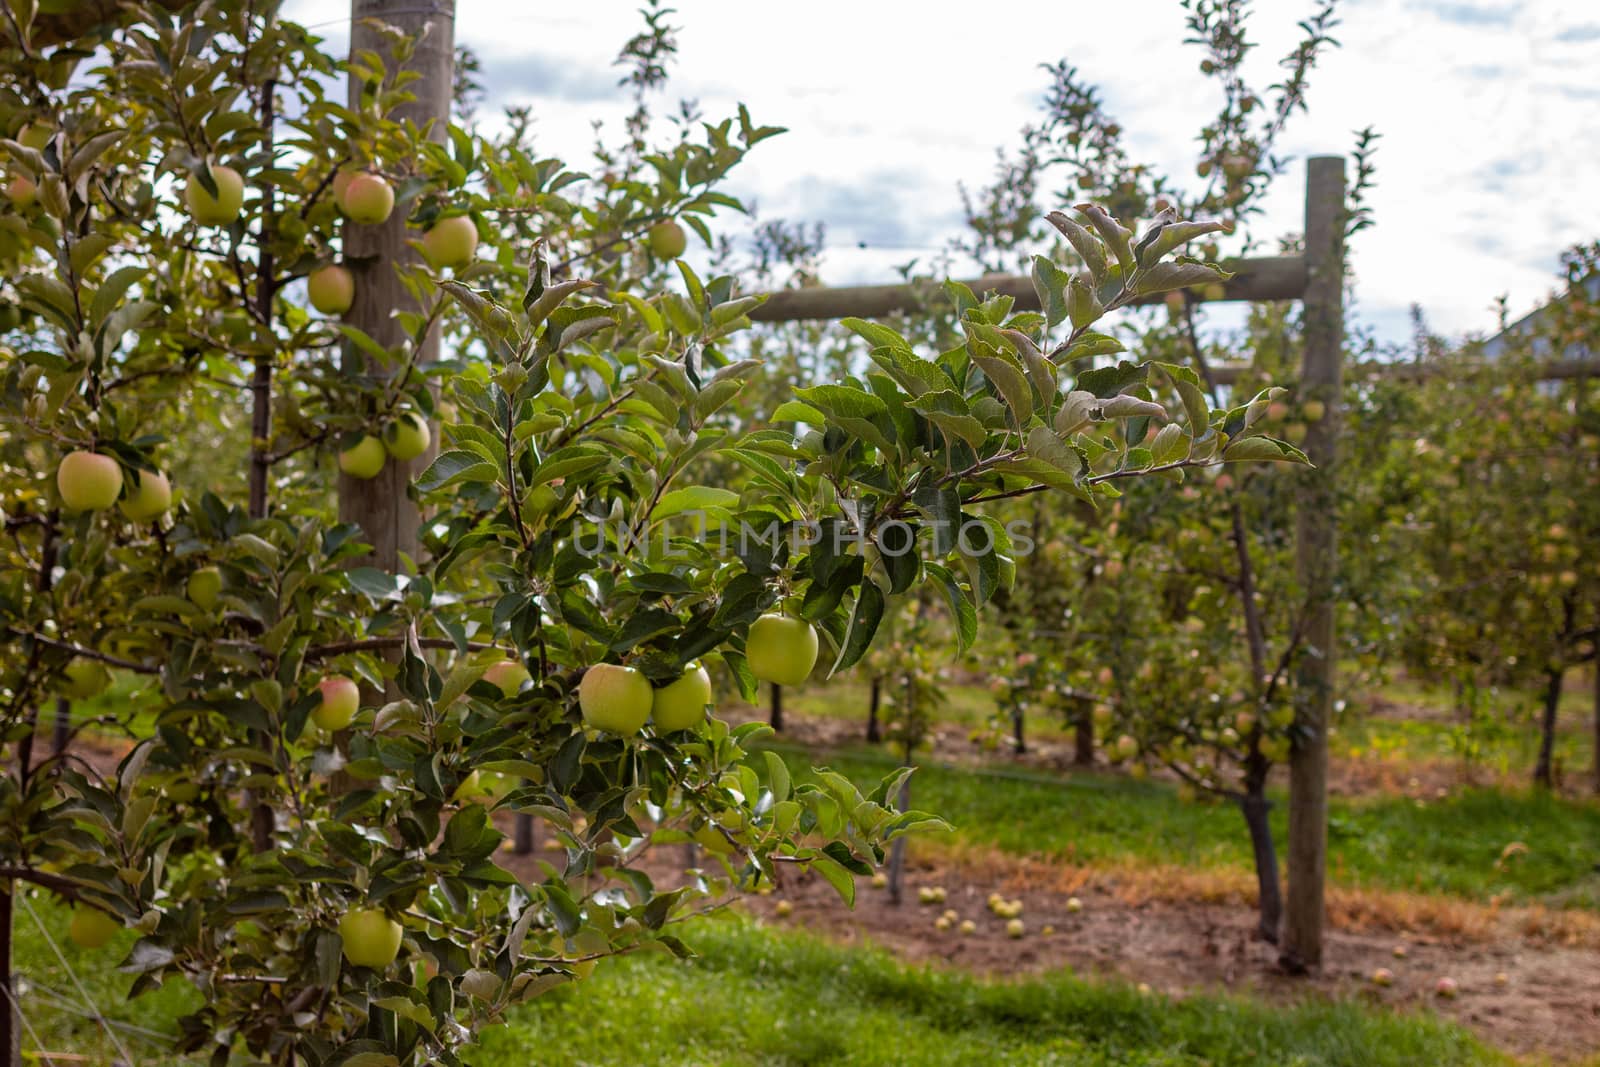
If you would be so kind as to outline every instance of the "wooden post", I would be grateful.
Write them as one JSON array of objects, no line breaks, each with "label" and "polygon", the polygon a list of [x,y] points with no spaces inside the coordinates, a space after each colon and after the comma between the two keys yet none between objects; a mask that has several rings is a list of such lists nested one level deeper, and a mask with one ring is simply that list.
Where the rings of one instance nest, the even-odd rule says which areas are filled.
[{"label": "wooden post", "polygon": [[1334,476],[1342,394],[1345,166],[1342,157],[1316,157],[1308,161],[1305,236],[1307,286],[1304,298],[1304,351],[1301,372],[1300,401],[1320,400],[1326,409],[1323,419],[1310,424],[1304,447],[1316,468],[1303,474],[1298,493],[1296,519],[1299,576],[1307,602],[1304,648],[1297,660],[1295,742],[1289,764],[1288,887],[1280,961],[1286,970],[1299,974],[1319,967],[1322,962],[1327,824],[1328,726],[1334,699],[1337,658],[1334,587],[1337,566]]},{"label": "wooden post", "polygon": [[[430,138],[440,143],[445,140],[452,98],[454,49],[454,0],[352,0],[351,56],[368,49],[393,62],[380,36],[364,20],[377,19],[420,39],[407,68],[421,75],[406,87],[416,98],[396,110],[393,118],[413,121],[419,128],[431,125]],[[400,281],[395,266],[415,262],[418,256],[405,242],[420,235],[407,229],[404,206],[399,206],[386,223],[377,226],[345,225],[343,253],[355,278],[355,299],[345,319],[388,348],[403,343],[406,335],[395,315],[402,310],[418,310]],[[419,512],[406,493],[414,471],[424,469],[434,456],[431,452],[408,463],[390,460],[377,477],[364,481],[341,473],[338,488],[341,520],[358,523],[374,551],[367,562],[389,572],[399,570],[402,558],[415,558],[418,551]],[[345,356],[347,372],[364,375],[374,370],[364,355],[351,346]],[[436,360],[440,338],[435,330],[418,354],[419,365]],[[351,79],[348,99],[352,108],[360,106],[361,82]]]}]

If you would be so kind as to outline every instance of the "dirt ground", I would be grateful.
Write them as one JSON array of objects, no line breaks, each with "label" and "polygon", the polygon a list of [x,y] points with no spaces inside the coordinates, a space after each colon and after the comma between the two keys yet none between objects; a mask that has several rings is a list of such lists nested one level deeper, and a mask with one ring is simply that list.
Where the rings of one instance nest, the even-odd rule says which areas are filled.
[{"label": "dirt ground", "polygon": [[[1311,995],[1358,999],[1403,1010],[1431,1011],[1461,1022],[1491,1044],[1520,1054],[1539,1053],[1569,1062],[1600,1053],[1600,958],[1591,950],[1534,945],[1514,935],[1486,941],[1378,932],[1333,931],[1327,939],[1324,973],[1309,979],[1287,977],[1277,968],[1275,947],[1254,938],[1249,907],[1147,900],[1131,906],[1093,882],[1075,891],[1082,910],[1069,912],[1066,893],[1026,888],[1004,868],[980,872],[928,864],[910,869],[905,902],[892,906],[887,891],[861,884],[854,910],[847,909],[822,879],[791,875],[779,893],[751,898],[742,905],[769,923],[800,926],[847,944],[873,942],[910,961],[955,966],[991,975],[1013,975],[1063,969],[1122,978],[1175,997],[1200,992],[1248,992],[1268,999],[1289,1000]],[[1026,936],[1014,941],[985,905],[991,891],[1022,902]],[[936,930],[935,920],[948,908],[977,925],[973,934]],[[946,902],[926,907],[915,902],[917,887],[944,887]],[[1435,982],[1446,975],[1456,980],[1460,994],[1452,1001],[1435,996]],[[1370,980],[1379,967],[1393,972],[1393,985],[1382,989]],[[775,915],[778,900],[791,901],[794,911],[787,919]]]}]

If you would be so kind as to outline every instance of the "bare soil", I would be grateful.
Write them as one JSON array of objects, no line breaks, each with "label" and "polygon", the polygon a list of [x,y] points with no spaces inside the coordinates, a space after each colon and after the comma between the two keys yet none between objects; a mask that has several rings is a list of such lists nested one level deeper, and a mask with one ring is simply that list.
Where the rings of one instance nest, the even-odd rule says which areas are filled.
[{"label": "bare soil", "polygon": [[[927,861],[909,870],[904,903],[892,905],[887,891],[861,884],[854,910],[847,909],[821,878],[791,875],[778,894],[748,898],[744,906],[768,923],[800,926],[845,944],[874,943],[911,962],[953,966],[989,975],[1006,976],[1062,970],[1116,977],[1177,997],[1203,992],[1243,993],[1279,1002],[1314,996],[1355,999],[1400,1010],[1430,1011],[1465,1024],[1492,1045],[1520,1054],[1541,1054],[1569,1062],[1600,1053],[1600,958],[1591,950],[1534,945],[1512,934],[1490,941],[1340,930],[1329,933],[1323,973],[1311,978],[1289,978],[1278,968],[1276,947],[1255,938],[1250,908],[1228,905],[1146,900],[1130,906],[1112,888],[1090,883],[1075,891],[1082,911],[1069,912],[1066,893],[1029,888],[1026,877],[1000,867],[981,872]],[[991,891],[1022,902],[1026,936],[1014,941],[985,905]],[[973,934],[936,930],[935,921],[947,908],[977,924]],[[918,905],[915,889],[938,885],[947,891],[944,904]],[[1456,999],[1437,998],[1434,983],[1447,975],[1459,985]],[[1393,972],[1393,985],[1383,989],[1370,980],[1379,967]],[[786,919],[775,916],[779,899],[790,901],[795,911]]]}]

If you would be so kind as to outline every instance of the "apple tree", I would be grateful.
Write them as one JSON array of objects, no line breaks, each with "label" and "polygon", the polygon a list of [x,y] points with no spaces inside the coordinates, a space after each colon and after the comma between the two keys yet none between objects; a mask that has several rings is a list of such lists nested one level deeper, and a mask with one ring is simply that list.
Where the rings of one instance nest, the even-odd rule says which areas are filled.
[{"label": "apple tree", "polygon": [[[1233,451],[1270,459],[1296,455],[1186,393],[1156,449],[1137,444],[1153,408],[1150,365],[1087,366],[1118,347],[1094,323],[1134,299],[1225,276],[1215,265],[1171,256],[1216,225],[1161,213],[1139,237],[1092,204],[1065,222],[1087,267],[1076,275],[1039,262],[1040,314],[955,287],[960,343],[926,354],[883,325],[851,323],[867,355],[833,380],[803,386],[754,427],[731,406],[759,372],[745,329],[760,296],[667,259],[738,203],[717,187],[750,148],[774,132],[739,114],[652,145],[643,126],[597,176],[457,125],[434,131],[394,117],[410,95],[412,40],[396,32],[342,63],[271,4],[135,10],[64,46],[16,15],[5,44],[15,77],[0,106],[13,204],[0,221],[12,318],[0,373],[5,435],[0,500],[8,533],[0,598],[6,739],[4,893],[46,892],[75,903],[84,948],[126,926],[135,995],[167,981],[190,982],[203,997],[177,1044],[221,1064],[237,1054],[283,1063],[450,1063],[514,1004],[585,976],[606,956],[649,950],[687,954],[681,924],[736,891],[809,867],[847,898],[892,842],[931,819],[893,803],[903,772],[865,794],[836,774],[799,787],[752,746],[764,730],[707,717],[708,664],[744,689],[858,663],[898,598],[938,598],[967,646],[981,608],[1012,582],[1016,561],[989,504],[1044,491],[1095,504],[1123,483],[1175,477]],[[144,678],[153,713],[119,757],[76,745],[40,760],[32,749],[46,695],[85,696],[105,686],[109,669]],[[328,475],[370,479],[394,463],[427,516],[418,557],[376,567],[360,528],[337,517]],[[562,863],[496,863],[511,812],[544,818],[566,847]],[[393,344],[337,317],[393,277],[410,299]],[[410,223],[419,256],[376,262],[352,251],[392,213]],[[654,845],[689,838],[703,846],[713,869],[684,876],[651,862]],[[336,74],[357,86],[350,107],[326,95]]]}]

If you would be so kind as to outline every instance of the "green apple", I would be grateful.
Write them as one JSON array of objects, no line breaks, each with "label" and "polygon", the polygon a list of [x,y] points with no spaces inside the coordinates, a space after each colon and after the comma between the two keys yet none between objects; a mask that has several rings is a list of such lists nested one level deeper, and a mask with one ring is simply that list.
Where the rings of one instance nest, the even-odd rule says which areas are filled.
[{"label": "green apple", "polygon": [[119,508],[126,517],[135,522],[149,522],[167,511],[171,507],[172,495],[170,483],[166,476],[159,472],[140,470],[133,473],[136,480],[119,504]]},{"label": "green apple", "polygon": [[675,259],[683,255],[687,247],[687,236],[682,226],[672,220],[663,220],[653,225],[648,232],[648,243],[651,254],[660,259]]},{"label": "green apple", "polygon": [[474,770],[461,780],[451,795],[451,802],[462,802],[469,801],[488,794],[483,785],[478,771]]},{"label": "green apple", "polygon": [[186,584],[186,596],[193,602],[207,611],[213,610],[216,606],[223,586],[222,575],[217,567],[201,567],[190,574]]},{"label": "green apple", "polygon": [[76,451],[65,456],[57,471],[57,483],[62,501],[68,509],[77,511],[100,510],[110,507],[115,503],[123,488],[123,475],[120,466],[112,457],[86,451]]},{"label": "green apple", "polygon": [[776,903],[774,910],[775,915],[780,918],[786,918],[793,914],[793,906],[791,902],[786,900],[781,900]]},{"label": "green apple", "polygon": [[431,442],[431,433],[426,421],[413,412],[402,412],[384,426],[383,433],[383,444],[389,455],[398,460],[407,461],[414,459],[426,452]]},{"label": "green apple", "polygon": [[338,458],[338,465],[342,471],[356,478],[366,480],[376,477],[382,470],[386,460],[387,454],[382,442],[376,437],[371,435],[363,435],[356,444],[340,452]]},{"label": "green apple", "polygon": [[356,909],[345,914],[338,923],[345,958],[353,965],[381,969],[391,964],[397,957],[403,934],[402,926],[380,909]]},{"label": "green apple", "polygon": [[1066,909],[1069,914],[1075,914],[1081,912],[1083,906],[1081,900],[1076,897],[1070,897],[1066,903]]},{"label": "green apple", "polygon": [[1306,423],[1297,421],[1287,424],[1283,429],[1283,436],[1289,443],[1298,445],[1304,442],[1307,436],[1308,429]]},{"label": "green apple", "polygon": [[1115,758],[1124,760],[1136,757],[1139,752],[1139,745],[1136,739],[1129,735],[1123,734],[1117,739],[1113,748],[1113,754]]},{"label": "green apple", "polygon": [[16,140],[26,147],[42,152],[47,146],[53,134],[52,130],[47,126],[30,123],[24,125],[17,134]]},{"label": "green apple", "polygon": [[610,664],[596,664],[586,670],[579,687],[579,703],[585,723],[591,727],[625,736],[637,734],[649,717],[653,700],[653,689],[643,674],[634,668]]},{"label": "green apple", "polygon": [[65,667],[61,684],[57,687],[60,694],[70,699],[87,700],[97,696],[110,686],[112,679],[106,665],[96,660],[79,658],[73,660]]},{"label": "green apple", "polygon": [[1024,922],[1019,918],[1012,918],[1006,924],[1005,930],[1008,937],[1012,939],[1020,939],[1024,937],[1026,931]]},{"label": "green apple", "polygon": [[707,707],[712,701],[712,687],[708,672],[699,663],[694,663],[675,681],[653,691],[652,718],[658,731],[669,732],[694,728],[705,721]]},{"label": "green apple", "polygon": [[37,191],[37,184],[27,175],[14,175],[6,187],[6,196],[18,210],[25,210],[35,202]]},{"label": "green apple", "polygon": [[973,920],[961,920],[958,929],[959,933],[964,936],[970,936],[976,933],[977,925]]},{"label": "green apple", "polygon": [[453,216],[438,221],[426,231],[422,239],[423,252],[431,265],[436,269],[464,267],[472,261],[476,253],[479,237],[475,222],[468,216]]},{"label": "green apple", "polygon": [[812,625],[804,620],[774,613],[761,616],[750,626],[746,643],[746,656],[751,671],[760,680],[787,686],[799,686],[808,679],[817,659],[819,647],[818,635]]},{"label": "green apple", "polygon": [[1267,405],[1266,416],[1267,421],[1278,422],[1285,418],[1289,413],[1289,406],[1281,401],[1272,401]]},{"label": "green apple", "polygon": [[80,905],[74,908],[68,931],[69,939],[79,947],[92,950],[105,946],[122,927],[118,921],[98,909],[84,905]]},{"label": "green apple", "polygon": [[360,694],[358,685],[350,678],[340,675],[331,675],[319,680],[318,687],[320,700],[310,715],[317,726],[326,731],[336,731],[349,726],[360,707]]},{"label": "green apple", "polygon": [[498,687],[506,698],[517,695],[523,684],[531,679],[530,671],[520,662],[509,658],[490,665],[482,675],[483,680]]},{"label": "green apple", "polygon": [[380,174],[359,173],[342,182],[335,180],[335,200],[343,214],[352,221],[364,225],[376,225],[385,222],[392,212],[395,201],[394,190]]},{"label": "green apple", "polygon": [[355,291],[354,277],[348,269],[340,265],[333,264],[321,267],[311,272],[307,279],[309,300],[316,310],[326,315],[342,315],[350,309],[353,303]]},{"label": "green apple", "polygon": [[244,183],[239,173],[231,167],[219,165],[210,168],[210,175],[217,189],[215,196],[208,192],[197,177],[191,176],[185,190],[185,200],[194,221],[203,226],[229,226],[239,217],[242,206]]},{"label": "green apple", "polygon": [[1306,422],[1311,423],[1320,422],[1326,415],[1326,406],[1322,400],[1313,399],[1305,402],[1302,406],[1302,415]]}]

